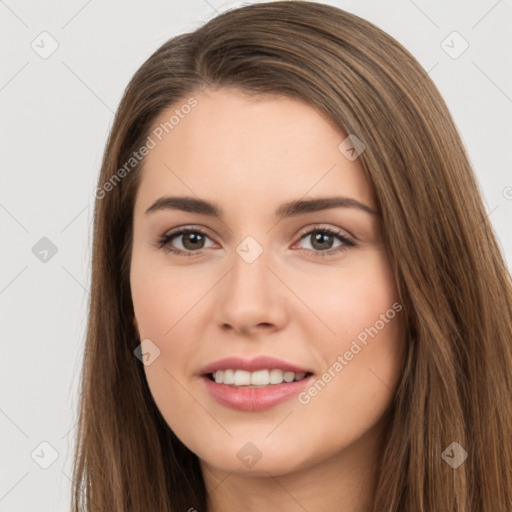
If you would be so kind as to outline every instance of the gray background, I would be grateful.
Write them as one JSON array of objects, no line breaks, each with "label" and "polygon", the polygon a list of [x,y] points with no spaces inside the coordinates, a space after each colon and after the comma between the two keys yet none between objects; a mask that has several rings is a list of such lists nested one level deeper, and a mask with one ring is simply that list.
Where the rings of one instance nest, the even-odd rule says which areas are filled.
[{"label": "gray background", "polygon": [[[108,3],[99,1],[39,2],[0,0],[0,32],[2,52],[0,81],[2,161],[0,196],[0,224],[3,243],[0,288],[2,340],[0,421],[2,458],[0,488],[0,511],[68,511],[78,381],[84,343],[89,283],[89,263],[94,191],[104,145],[123,89],[142,62],[167,39],[179,33],[191,31],[224,9],[249,3],[196,0],[133,2],[116,0]],[[512,83],[510,52],[512,45],[512,3],[506,0],[456,1],[399,0],[383,2],[373,1],[327,1],[367,19],[391,34],[413,53],[437,84],[457,124],[475,168],[489,215],[509,265],[512,269],[512,177],[511,173]],[[466,40],[469,47],[460,56]]]}]

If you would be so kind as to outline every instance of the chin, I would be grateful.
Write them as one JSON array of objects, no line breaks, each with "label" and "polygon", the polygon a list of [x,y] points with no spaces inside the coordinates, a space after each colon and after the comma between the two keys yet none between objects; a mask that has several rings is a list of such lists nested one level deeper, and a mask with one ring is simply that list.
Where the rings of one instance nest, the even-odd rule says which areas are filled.
[{"label": "chin", "polygon": [[287,474],[304,469],[317,462],[314,456],[310,458],[304,453],[303,447],[295,446],[280,446],[278,451],[273,444],[263,441],[254,443],[248,442],[238,443],[234,442],[223,446],[217,446],[214,452],[207,448],[196,452],[202,463],[217,470],[254,476],[269,476],[269,473],[275,476]]}]

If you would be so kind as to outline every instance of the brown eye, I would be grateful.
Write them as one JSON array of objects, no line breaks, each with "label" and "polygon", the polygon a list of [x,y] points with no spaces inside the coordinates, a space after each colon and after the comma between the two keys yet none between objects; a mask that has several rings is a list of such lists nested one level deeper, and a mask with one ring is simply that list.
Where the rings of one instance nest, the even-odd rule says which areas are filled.
[{"label": "brown eye", "polygon": [[204,245],[210,238],[201,230],[196,228],[192,229],[183,229],[163,235],[157,243],[158,248],[164,249],[168,252],[183,255],[190,255],[201,254],[201,250],[211,246]]},{"label": "brown eye", "polygon": [[317,227],[301,236],[301,241],[310,241],[309,243],[310,247],[305,247],[306,250],[322,256],[327,256],[335,253],[338,254],[346,250],[351,247],[355,247],[356,243],[351,239],[342,233],[329,228]]},{"label": "brown eye", "polygon": [[185,249],[193,251],[194,250],[202,249],[204,245],[205,241],[205,237],[201,234],[197,232],[190,232],[185,234],[180,235],[182,238],[182,244]]},{"label": "brown eye", "polygon": [[320,232],[316,232],[310,235],[312,243],[311,244],[314,249],[321,250],[327,250],[333,247],[334,239],[332,235]]}]

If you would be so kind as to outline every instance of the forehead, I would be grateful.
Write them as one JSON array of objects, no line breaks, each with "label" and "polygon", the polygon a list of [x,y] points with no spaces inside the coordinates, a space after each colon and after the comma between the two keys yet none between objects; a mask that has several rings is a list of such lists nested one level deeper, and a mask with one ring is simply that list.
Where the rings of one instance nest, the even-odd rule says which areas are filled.
[{"label": "forehead", "polygon": [[[147,206],[156,198],[165,194],[193,194],[220,202],[238,203],[246,209],[261,209],[261,201],[270,202],[296,198],[309,194],[348,195],[371,206],[375,204],[363,168],[358,160],[350,161],[338,148],[347,135],[323,114],[303,101],[283,96],[249,96],[235,89],[205,90],[193,96],[194,102],[187,98],[167,108],[155,121],[151,136],[155,143],[144,162],[137,202]],[[192,109],[182,106],[196,103]]]}]

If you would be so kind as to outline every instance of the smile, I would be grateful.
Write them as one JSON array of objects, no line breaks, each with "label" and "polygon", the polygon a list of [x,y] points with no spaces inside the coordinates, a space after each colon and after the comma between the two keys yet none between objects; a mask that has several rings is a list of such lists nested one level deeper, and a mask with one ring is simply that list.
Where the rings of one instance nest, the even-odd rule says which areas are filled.
[{"label": "smile", "polygon": [[210,379],[219,384],[223,384],[235,387],[242,387],[259,388],[271,385],[278,385],[284,383],[290,383],[303,380],[308,374],[308,372],[303,372],[297,373],[289,371],[285,371],[280,369],[265,369],[252,372],[239,369],[227,369],[223,370],[219,370],[209,374]]},{"label": "smile", "polygon": [[297,395],[310,383],[314,373],[310,369],[299,364],[286,361],[265,355],[261,355],[251,359],[234,356],[215,361],[202,368],[199,374],[208,394],[220,405],[236,410],[253,412],[266,410]]}]

